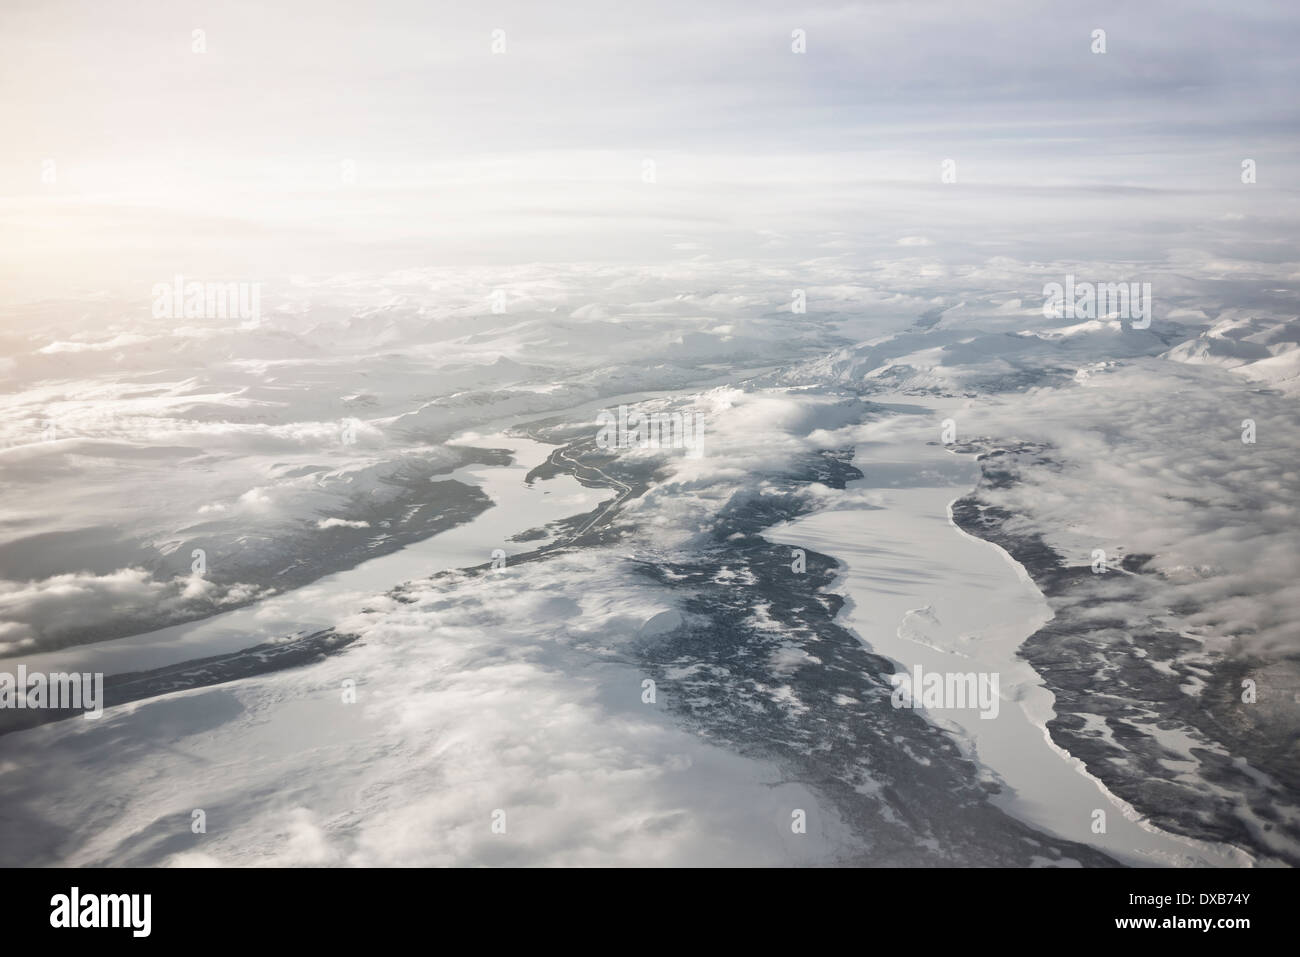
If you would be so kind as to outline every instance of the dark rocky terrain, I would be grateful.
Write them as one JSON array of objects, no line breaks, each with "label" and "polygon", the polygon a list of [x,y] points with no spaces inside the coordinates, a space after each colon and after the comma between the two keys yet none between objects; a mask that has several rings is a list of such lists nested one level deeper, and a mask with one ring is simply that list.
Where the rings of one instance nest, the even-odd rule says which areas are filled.
[{"label": "dark rocky terrain", "polygon": [[[1129,554],[1108,574],[1122,575],[1129,592],[1114,594],[1114,615],[1107,618],[1104,599],[1078,597],[1094,577],[1091,566],[1071,566],[1035,532],[1009,530],[1016,516],[986,501],[986,492],[1017,482],[1025,470],[1059,468],[1052,449],[1041,445],[976,443],[964,451],[980,450],[980,487],[953,505],[954,520],[967,532],[999,545],[1026,568],[1055,611],[1056,617],[1028,639],[1020,651],[1054,692],[1056,716],[1047,726],[1057,744],[1085,762],[1090,772],[1160,827],[1192,837],[1228,842],[1295,865],[1300,859],[1300,739],[1292,708],[1269,706],[1269,701],[1293,701],[1300,684],[1300,656],[1266,661],[1248,656],[1216,656],[1206,675],[1199,643],[1151,620],[1133,629],[1121,613],[1132,594],[1145,588],[1151,555]],[[1187,757],[1160,744],[1156,730],[1189,736],[1197,742],[1189,751],[1199,766],[1194,774],[1185,774]],[[1257,682],[1258,702],[1242,701],[1242,681],[1248,678]],[[1182,690],[1191,681],[1205,686],[1198,696]],[[1122,629],[1127,637],[1116,642],[1114,629]]]}]

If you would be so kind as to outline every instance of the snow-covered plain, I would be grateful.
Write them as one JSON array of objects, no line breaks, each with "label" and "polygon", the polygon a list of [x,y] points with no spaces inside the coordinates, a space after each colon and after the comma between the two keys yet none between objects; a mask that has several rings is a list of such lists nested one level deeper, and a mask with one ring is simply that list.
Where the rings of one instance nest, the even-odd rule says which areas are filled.
[{"label": "snow-covered plain", "polygon": [[[809,314],[790,313],[788,272],[746,264],[691,261],[653,275],[606,266],[517,272],[507,314],[484,311],[481,281],[461,272],[415,273],[289,289],[259,326],[212,332],[91,332],[100,317],[89,303],[85,329],[52,330],[29,306],[24,349],[8,365],[6,470],[5,665],[121,672],[172,664],[328,626],[361,637],[343,652],[307,666],[121,705],[97,721],[69,720],[0,737],[5,862],[99,864],[829,863],[870,858],[870,841],[835,802],[764,754],[734,752],[644,697],[637,643],[694,620],[670,593],[646,587],[635,563],[698,556],[719,517],[772,491],[773,482],[822,449],[848,449],[865,477],[840,492],[812,481],[797,488],[807,516],[770,534],[845,563],[834,590],[851,599],[837,620],[898,665],[1001,673],[1004,706],[995,721],[926,715],[956,730],[983,781],[1002,783],[993,803],[1029,826],[1137,864],[1236,864],[1295,853],[1253,797],[1200,770],[1217,743],[1166,718],[1150,730],[1190,793],[1209,795],[1255,835],[1255,846],[1139,825],[1154,809],[1123,797],[1046,732],[1052,693],[1017,649],[1053,608],[996,546],[970,538],[950,523],[947,506],[976,485],[975,455],[942,447],[942,420],[954,419],[959,440],[1050,447],[1053,466],[1026,467],[1016,484],[984,491],[1071,562],[1086,564],[1092,549],[1154,556],[1156,574],[1124,587],[1099,579],[1090,598],[1110,601],[1104,636],[1120,606],[1132,623],[1172,623],[1201,648],[1182,664],[1246,655],[1267,686],[1287,687],[1295,606],[1293,397],[1196,358],[1194,343],[1218,329],[1202,287],[1166,299],[1150,331],[1045,318],[1032,299],[1043,278],[1078,266],[996,263],[980,274],[949,274],[922,257],[908,263],[806,263]],[[548,421],[594,432],[599,409],[651,400],[686,401],[707,416],[704,457],[630,451],[654,476],[617,514],[620,542],[588,545],[490,575],[443,574],[554,540],[512,537],[591,510],[614,494],[561,475],[524,483],[552,449],[514,429]],[[287,559],[330,556],[330,535],[373,530],[357,505],[420,460],[420,480],[479,487],[494,504],[461,525],[329,568],[309,584],[270,591],[257,573],[209,583],[162,560],[214,541],[210,565],[243,568],[271,541]],[[797,712],[782,677],[818,666],[794,634],[770,663],[774,700]],[[62,622],[130,621],[162,619],[109,640],[59,647]],[[1265,740],[1287,733],[1295,711],[1273,699],[1242,715]],[[510,449],[512,461],[455,465],[462,449]],[[238,608],[187,603],[195,588],[215,588]],[[1290,815],[1287,783],[1272,782],[1273,814]],[[1091,715],[1087,727],[1114,744],[1106,718]],[[1293,328],[1293,318],[1274,307],[1267,328]],[[1258,442],[1240,442],[1244,417],[1257,420]],[[191,363],[193,342],[226,344]],[[190,831],[193,810],[207,812],[207,834]],[[807,834],[791,832],[793,810],[807,814]],[[1097,808],[1109,812],[1104,835],[1090,828]],[[506,835],[490,830],[496,810],[505,811]],[[756,610],[747,627],[779,628]],[[1265,336],[1283,356],[1289,332]],[[91,423],[87,409],[117,412]]]}]

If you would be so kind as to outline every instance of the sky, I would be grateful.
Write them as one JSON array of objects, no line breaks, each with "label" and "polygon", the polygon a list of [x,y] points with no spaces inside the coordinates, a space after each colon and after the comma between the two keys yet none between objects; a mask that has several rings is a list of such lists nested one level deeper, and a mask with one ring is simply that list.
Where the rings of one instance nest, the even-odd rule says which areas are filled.
[{"label": "sky", "polygon": [[[947,258],[1096,256],[1152,259],[1182,245],[1228,245],[1245,257],[1276,262],[1294,220],[1299,18],[1292,3],[928,3],[375,3],[95,3],[10,1],[0,14],[0,276],[0,295],[41,296],[99,284],[150,283],[177,271],[249,280],[410,266],[593,260],[666,261],[692,254],[780,258],[825,255],[827,241],[862,242],[862,255],[897,255],[898,241],[921,233]],[[1242,160],[1256,160],[1257,183],[1241,183]],[[1095,29],[1105,29],[1106,53],[1092,53]],[[955,163],[956,183],[942,183],[943,161]],[[804,30],[806,53],[792,52],[795,30]]]}]

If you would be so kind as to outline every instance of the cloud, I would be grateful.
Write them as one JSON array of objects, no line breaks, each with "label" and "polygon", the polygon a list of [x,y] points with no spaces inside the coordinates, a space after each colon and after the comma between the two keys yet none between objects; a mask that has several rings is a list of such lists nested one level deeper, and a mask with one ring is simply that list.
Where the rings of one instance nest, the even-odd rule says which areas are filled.
[{"label": "cloud", "polygon": [[[1024,468],[1020,484],[981,493],[992,503],[1013,511],[1021,528],[1038,531],[1073,564],[1087,565],[1094,547],[1104,549],[1114,562],[1127,553],[1155,555],[1148,574],[1135,581],[1111,582],[1104,576],[1078,595],[1080,604],[1105,596],[1110,613],[1119,597],[1133,621],[1164,620],[1176,608],[1181,629],[1205,642],[1210,650],[1273,656],[1295,652],[1292,623],[1300,616],[1300,547],[1291,531],[1296,521],[1297,477],[1291,438],[1300,426],[1300,413],[1291,399],[1246,390],[1224,377],[1207,377],[1174,363],[1144,360],[1106,370],[1074,385],[974,410],[957,420],[963,434],[1042,442],[1057,468]],[[1255,419],[1258,440],[1244,444],[1242,421]]]},{"label": "cloud", "polygon": [[[113,709],[99,722],[64,722],[7,739],[6,753],[22,772],[0,775],[0,792],[11,807],[58,787],[55,780],[73,768],[96,779],[96,787],[44,808],[28,827],[33,837],[86,835],[63,843],[67,863],[390,866],[443,864],[698,865],[722,859],[738,863],[816,863],[854,840],[819,799],[762,761],[732,755],[673,725],[662,709],[642,703],[642,675],[625,661],[642,623],[664,609],[666,595],[652,594],[609,554],[593,550],[475,578],[454,575],[411,584],[406,603],[377,598],[371,611],[341,625],[363,636],[348,653],[318,664],[186,694],[166,714],[169,748],[108,748],[107,741],[147,741],[163,718],[155,701]],[[208,831],[197,846],[180,849],[167,837],[178,826],[189,839],[189,812],[196,806],[208,810]],[[126,810],[109,822],[90,814],[86,803],[121,799]],[[789,835],[789,807],[805,807],[814,824],[807,835]],[[144,786],[160,772],[174,783],[164,791]],[[346,680],[355,681],[356,704],[342,702]],[[497,811],[504,812],[505,834],[492,831]]]},{"label": "cloud", "polygon": [[73,636],[79,636],[119,617],[164,622],[169,618],[187,613],[206,613],[218,606],[246,601],[260,593],[263,589],[249,584],[218,585],[194,575],[160,580],[143,568],[124,568],[108,574],[68,573],[26,582],[0,580],[0,655],[10,656],[56,646]]}]

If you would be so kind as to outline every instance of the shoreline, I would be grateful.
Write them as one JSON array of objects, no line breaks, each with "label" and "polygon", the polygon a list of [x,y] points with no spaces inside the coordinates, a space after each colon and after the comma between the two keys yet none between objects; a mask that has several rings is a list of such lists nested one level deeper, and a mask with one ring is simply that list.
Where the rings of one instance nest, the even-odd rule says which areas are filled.
[{"label": "shoreline", "polygon": [[[1084,762],[1058,747],[1047,730],[1043,715],[1053,715],[1054,696],[1041,677],[1017,651],[1055,615],[1027,569],[1003,548],[966,532],[953,520],[952,505],[970,494],[980,475],[975,459],[954,459],[948,448],[932,441],[930,415],[889,442],[860,444],[853,463],[865,474],[849,488],[872,488],[885,498],[885,509],[826,510],[777,527],[769,537],[783,544],[813,548],[840,561],[842,570],[836,581],[846,597],[839,621],[875,653],[894,661],[904,673],[919,665],[929,672],[984,671],[1001,675],[1003,705],[997,718],[985,721],[968,710],[923,710],[927,721],[953,732],[971,756],[1002,788],[992,801],[1017,819],[1046,832],[1096,848],[1130,865],[1244,866],[1253,863],[1243,850],[1221,847],[1158,829],[1083,770]],[[1106,834],[1093,834],[1091,827],[1096,810],[1106,811]],[[892,484],[876,484],[871,474],[878,469]],[[988,562],[989,547],[1002,556],[996,564]]]},{"label": "shoreline", "polygon": [[[419,541],[294,589],[212,616],[115,639],[6,658],[1,664],[20,661],[34,672],[102,672],[107,676],[153,671],[247,651],[271,641],[293,640],[290,636],[330,629],[362,608],[367,601],[379,599],[403,583],[443,571],[476,566],[490,560],[492,547],[512,548],[511,536],[526,529],[516,527],[518,514],[527,514],[532,522],[558,521],[596,505],[593,494],[567,475],[532,489],[522,481],[538,456],[550,449],[523,437],[496,435],[512,455],[505,465],[471,464],[439,478],[444,481],[459,481],[486,495],[492,502],[469,520]],[[510,508],[510,498],[534,498],[529,504]]]},{"label": "shoreline", "polygon": [[[1037,716],[1052,747],[1064,753],[1119,806],[1143,825],[1201,846],[1232,848],[1243,866],[1269,866],[1294,860],[1297,850],[1293,831],[1286,830],[1286,807],[1275,800],[1270,789],[1277,786],[1267,762],[1254,763],[1248,742],[1219,738],[1195,720],[1215,703],[1170,693],[1142,679],[1151,672],[1147,652],[1164,651],[1159,630],[1143,624],[1132,625],[1134,654],[1126,648],[1109,649],[1107,675],[1086,682],[1080,676],[1093,673],[1100,649],[1090,641],[1088,625],[1070,613],[1053,618],[1026,638],[1020,653],[1052,691],[1052,707]],[[1007,532],[1005,526],[1012,515],[980,498],[980,485],[952,502],[953,523],[964,536],[992,545],[1018,563],[1050,602],[1069,595],[1078,580],[1091,578],[1090,568],[1069,566],[1035,531]],[[1183,781],[1162,763],[1184,754],[1205,767]],[[1250,786],[1243,787],[1239,776],[1232,787],[1216,770],[1223,762],[1251,771]],[[1230,675],[1242,664],[1225,658],[1217,666]],[[1095,710],[1086,703],[1092,694],[1101,700]],[[995,483],[1008,482],[1006,472],[997,472]],[[981,484],[991,481],[982,463]],[[1123,731],[1123,748],[1115,742]]]}]

